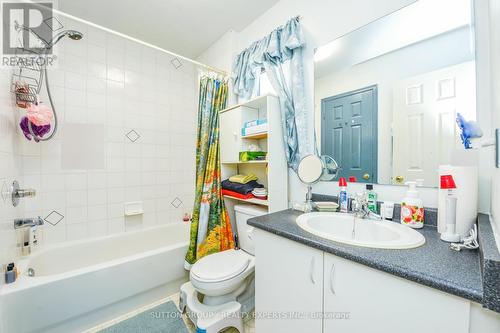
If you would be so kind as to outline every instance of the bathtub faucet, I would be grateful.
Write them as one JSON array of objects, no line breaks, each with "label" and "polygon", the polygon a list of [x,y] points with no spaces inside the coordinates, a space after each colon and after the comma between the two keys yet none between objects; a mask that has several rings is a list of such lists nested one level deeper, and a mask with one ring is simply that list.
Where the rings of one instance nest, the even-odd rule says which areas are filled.
[{"label": "bathtub faucet", "polygon": [[15,219],[14,222],[14,227],[15,229],[24,228],[30,227],[43,225],[44,223],[43,219],[39,216],[35,218],[29,218]]}]

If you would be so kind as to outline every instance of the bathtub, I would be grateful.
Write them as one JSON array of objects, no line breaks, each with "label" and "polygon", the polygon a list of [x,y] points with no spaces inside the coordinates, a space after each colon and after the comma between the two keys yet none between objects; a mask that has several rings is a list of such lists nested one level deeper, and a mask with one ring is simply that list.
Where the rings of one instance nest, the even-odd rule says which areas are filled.
[{"label": "bathtub", "polygon": [[[79,332],[126,313],[139,307],[176,293],[182,283],[188,280],[188,273],[183,269],[184,257],[188,246],[189,232],[189,225],[182,223],[150,228],[82,241],[64,243],[57,245],[38,249],[27,258],[19,261],[18,265],[21,270],[21,276],[15,283],[2,286],[0,293],[0,317],[3,321],[3,331],[8,332]],[[28,276],[29,268],[34,272],[34,276]]]}]

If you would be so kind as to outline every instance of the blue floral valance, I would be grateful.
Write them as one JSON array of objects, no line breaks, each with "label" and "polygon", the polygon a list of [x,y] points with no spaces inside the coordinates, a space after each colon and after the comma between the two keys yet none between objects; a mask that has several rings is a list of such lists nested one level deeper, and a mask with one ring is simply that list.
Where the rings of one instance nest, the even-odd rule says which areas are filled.
[{"label": "blue floral valance", "polygon": [[267,61],[275,64],[282,63],[292,58],[294,49],[302,48],[305,43],[300,24],[299,17],[291,18],[284,26],[281,26],[273,31],[268,35],[260,40],[255,42],[249,47],[242,51],[235,59],[232,72],[233,86],[233,92],[237,95],[244,98],[248,98],[252,92],[255,84],[256,79],[264,67],[264,62]]},{"label": "blue floral valance", "polygon": [[[263,69],[265,70],[270,82],[279,98],[284,146],[288,166],[296,170],[302,157],[314,151],[308,136],[308,127],[304,81],[304,70],[302,52],[305,43],[298,17],[295,17],[282,26],[274,30],[267,36],[251,45],[237,56],[234,63],[232,76],[233,82],[233,92],[241,98],[246,99],[251,97],[255,86]],[[285,74],[281,64],[289,60],[289,72]]]}]

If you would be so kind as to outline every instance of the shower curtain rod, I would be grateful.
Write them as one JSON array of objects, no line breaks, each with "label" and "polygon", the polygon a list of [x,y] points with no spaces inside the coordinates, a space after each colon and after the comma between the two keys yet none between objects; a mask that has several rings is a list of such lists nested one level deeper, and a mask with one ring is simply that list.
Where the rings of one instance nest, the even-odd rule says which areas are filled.
[{"label": "shower curtain rod", "polygon": [[167,50],[152,44],[143,41],[122,33],[116,31],[102,26],[66,13],[56,9],[53,9],[53,12],[60,15],[71,19],[94,27],[119,36],[129,40],[157,50],[166,53],[175,57],[189,62],[193,64],[206,69],[223,75],[224,76],[228,76],[228,73],[225,71],[205,64],[173,52]]}]

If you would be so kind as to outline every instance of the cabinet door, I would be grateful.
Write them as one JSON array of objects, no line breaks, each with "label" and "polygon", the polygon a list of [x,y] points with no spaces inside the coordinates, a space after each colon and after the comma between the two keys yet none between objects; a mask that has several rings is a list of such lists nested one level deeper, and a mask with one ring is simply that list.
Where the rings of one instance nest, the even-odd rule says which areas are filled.
[{"label": "cabinet door", "polygon": [[324,279],[324,307],[325,315],[323,332],[328,333],[378,333],[398,332],[413,333],[431,332],[436,333],[463,333],[468,332],[470,303],[463,299],[397,277],[329,254],[325,254]]},{"label": "cabinet door", "polygon": [[323,269],[323,252],[286,239],[261,230],[255,229],[254,238],[256,249],[256,332],[263,333],[290,332],[305,333],[322,333],[322,321]]},{"label": "cabinet door", "polygon": [[239,153],[241,146],[241,137],[239,132],[237,132],[241,130],[241,114],[238,109],[224,112],[219,114],[220,130],[220,146],[221,162],[234,162],[239,160]]}]

